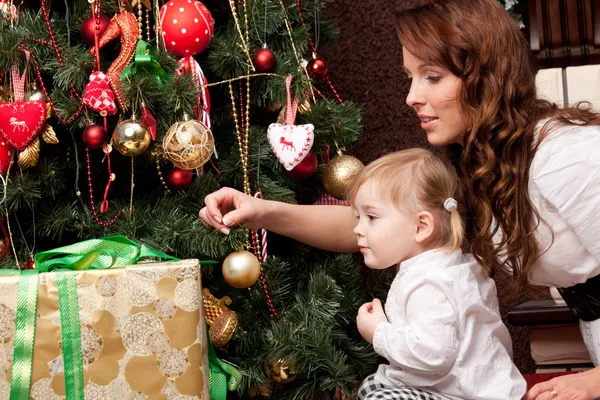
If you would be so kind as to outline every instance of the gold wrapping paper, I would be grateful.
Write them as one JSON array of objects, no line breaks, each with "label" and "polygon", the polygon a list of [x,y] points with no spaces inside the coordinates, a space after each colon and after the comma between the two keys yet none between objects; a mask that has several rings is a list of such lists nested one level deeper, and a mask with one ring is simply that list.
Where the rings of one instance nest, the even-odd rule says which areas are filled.
[{"label": "gold wrapping paper", "polygon": [[[82,351],[86,400],[106,399],[125,400],[151,399],[188,400],[209,400],[208,387],[208,363],[205,322],[202,308],[200,268],[198,260],[185,260],[178,262],[140,264],[118,269],[78,271],[76,276],[81,327]],[[40,274],[31,392],[29,398],[39,400],[65,400],[64,377],[56,273]],[[18,280],[18,276],[0,277],[0,400],[9,399]]]}]

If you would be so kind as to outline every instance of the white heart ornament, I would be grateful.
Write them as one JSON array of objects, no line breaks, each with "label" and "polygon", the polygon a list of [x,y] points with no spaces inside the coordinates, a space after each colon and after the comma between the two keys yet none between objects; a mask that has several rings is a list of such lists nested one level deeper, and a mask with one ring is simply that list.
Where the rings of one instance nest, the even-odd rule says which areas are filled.
[{"label": "white heart ornament", "polygon": [[286,125],[275,123],[271,123],[268,128],[267,135],[268,141],[274,153],[286,170],[290,171],[302,161],[310,151],[314,142],[314,127],[312,124],[298,125]]}]

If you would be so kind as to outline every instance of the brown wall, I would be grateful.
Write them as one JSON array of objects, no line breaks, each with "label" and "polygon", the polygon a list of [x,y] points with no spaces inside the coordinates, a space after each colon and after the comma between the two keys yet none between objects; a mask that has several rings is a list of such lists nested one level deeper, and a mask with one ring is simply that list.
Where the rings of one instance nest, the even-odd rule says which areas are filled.
[{"label": "brown wall", "polygon": [[[402,49],[396,37],[393,16],[395,11],[420,5],[424,0],[336,0],[329,5],[324,15],[340,29],[340,38],[322,54],[328,64],[332,81],[343,98],[355,101],[363,105],[364,130],[361,136],[356,155],[364,162],[369,162],[386,152],[413,147],[428,147],[425,136],[414,113],[405,103],[410,83],[402,71]],[[533,372],[534,365],[529,352],[529,332],[527,328],[513,327],[509,326],[513,340],[515,362],[524,374]],[[503,315],[508,310],[527,298],[519,299],[510,303],[503,299],[502,294],[506,280],[497,279]]]}]

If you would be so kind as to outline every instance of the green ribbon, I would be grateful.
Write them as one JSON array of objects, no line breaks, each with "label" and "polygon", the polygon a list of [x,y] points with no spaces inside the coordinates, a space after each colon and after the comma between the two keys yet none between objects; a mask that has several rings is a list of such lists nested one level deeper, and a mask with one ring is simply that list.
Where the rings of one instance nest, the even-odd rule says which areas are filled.
[{"label": "green ribbon", "polygon": [[209,366],[209,376],[210,398],[212,400],[226,400],[227,395],[227,391],[234,391],[238,389],[242,376],[241,372],[232,364],[218,358],[208,334],[207,334]]},{"label": "green ribbon", "polygon": [[[36,269],[42,272],[47,272],[62,268],[67,268],[71,270],[104,269],[135,264],[142,258],[152,257],[176,261],[180,259],[152,249],[145,245],[141,245],[121,235],[116,235],[99,239],[92,239],[36,254],[34,258]],[[214,263],[213,261],[201,261],[201,264]]]},{"label": "green ribbon", "polygon": [[[56,271],[60,311],[65,380],[66,398],[72,400],[84,398],[83,366],[81,352],[80,323],[76,279],[76,271],[88,269],[104,269],[135,264],[142,258],[150,257],[178,261],[179,259],[132,241],[123,236],[113,236],[105,238],[89,240],[36,254],[34,258],[36,266],[35,270],[0,270],[0,276],[19,275],[19,280],[10,394],[10,400],[20,400],[29,398],[30,391],[36,321],[38,278],[40,272]],[[236,390],[242,374],[231,365],[218,359],[209,340],[208,345],[212,352],[209,375],[218,381],[228,381],[227,389]],[[215,261],[200,261],[200,264],[215,263]],[[213,399],[219,400],[226,399],[221,395]],[[222,393],[222,389],[218,389],[218,393]]]},{"label": "green ribbon", "polygon": [[140,39],[137,44],[135,55],[132,63],[130,64],[121,72],[120,77],[121,80],[131,77],[137,73],[142,73],[151,75],[156,78],[158,85],[162,85],[165,81],[169,80],[169,77],[155,58],[155,51],[152,45]]},{"label": "green ribbon", "polygon": [[[29,399],[32,369],[33,355],[33,347],[35,335],[37,302],[38,280],[38,272],[35,270],[25,270],[20,272],[20,276],[17,293],[17,307],[14,340],[14,349],[12,367],[10,394],[10,400]],[[19,274],[19,270],[2,270],[0,273],[2,276]]]}]

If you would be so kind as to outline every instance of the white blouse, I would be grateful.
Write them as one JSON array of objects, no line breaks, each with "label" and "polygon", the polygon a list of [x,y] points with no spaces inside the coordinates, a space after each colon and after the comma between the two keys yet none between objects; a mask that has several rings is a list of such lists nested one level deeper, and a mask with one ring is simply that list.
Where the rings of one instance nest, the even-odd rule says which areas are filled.
[{"label": "white blouse", "polygon": [[526,391],[526,383],[512,361],[512,346],[508,330],[501,320],[498,308],[498,301],[494,282],[486,276],[472,255],[459,252],[449,253],[442,248],[423,253],[400,264],[399,271],[392,284],[385,303],[385,311],[389,322],[378,324],[374,336],[373,345],[376,352],[387,359],[390,364],[380,365],[374,379],[386,386],[420,388],[443,395],[450,399],[496,399],[500,400],[521,399]]},{"label": "white blouse", "polygon": [[[569,287],[600,274],[600,127],[567,126],[552,122],[550,133],[542,142],[534,156],[530,170],[529,191],[531,201],[554,234],[553,243],[550,230],[542,221],[535,233],[541,249],[546,251],[539,259],[530,278],[532,284],[546,286]],[[547,121],[543,121],[538,124],[539,128]]]}]

